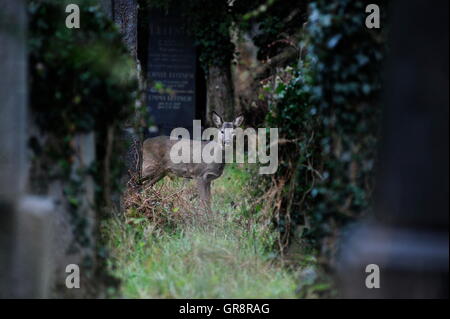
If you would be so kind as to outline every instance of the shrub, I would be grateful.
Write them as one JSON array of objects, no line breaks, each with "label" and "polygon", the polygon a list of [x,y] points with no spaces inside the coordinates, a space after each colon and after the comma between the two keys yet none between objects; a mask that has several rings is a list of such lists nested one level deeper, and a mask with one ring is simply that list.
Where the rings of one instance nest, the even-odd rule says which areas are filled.
[{"label": "shrub", "polygon": [[[45,193],[51,181],[58,180],[62,182],[66,203],[61,203],[69,208],[75,248],[95,248],[101,258],[103,250],[97,242],[93,241],[87,229],[88,222],[85,210],[79,207],[84,194],[82,179],[90,174],[96,182],[96,212],[99,213],[105,204],[103,193],[118,183],[122,167],[120,156],[111,156],[107,154],[120,154],[125,146],[116,139],[119,125],[133,112],[137,88],[134,63],[126,48],[116,27],[102,12],[94,0],[69,1],[80,4],[81,29],[68,29],[65,25],[65,1],[47,0],[30,0],[28,4],[29,18],[29,61],[30,105],[33,127],[30,145],[33,154],[31,174],[31,188],[34,193]],[[95,132],[96,150],[96,160],[93,166],[82,171],[73,166],[75,153],[73,143],[74,138],[77,134]],[[89,270],[103,277],[101,259],[97,259],[95,266],[89,254],[83,262],[90,266]]]},{"label": "shrub", "polygon": [[341,227],[370,210],[373,185],[373,171],[376,154],[380,107],[378,102],[381,80],[380,72],[385,51],[383,31],[366,29],[364,22],[366,17],[364,2],[346,0],[337,2],[319,1],[310,2],[310,14],[302,45],[309,51],[305,58],[296,68],[289,82],[280,82],[273,93],[276,98],[267,117],[268,125],[280,128],[280,136],[289,141],[280,148],[281,163],[277,178],[285,178],[281,204],[277,213],[282,216],[278,222],[281,236],[286,243],[291,237],[293,228],[300,223],[302,231],[301,237],[318,246],[324,237],[336,235]]}]

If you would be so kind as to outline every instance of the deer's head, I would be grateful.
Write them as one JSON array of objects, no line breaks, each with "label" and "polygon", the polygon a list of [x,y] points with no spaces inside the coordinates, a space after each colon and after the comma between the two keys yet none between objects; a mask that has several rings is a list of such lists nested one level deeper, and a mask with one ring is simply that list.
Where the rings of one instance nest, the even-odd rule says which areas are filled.
[{"label": "deer's head", "polygon": [[212,115],[212,120],[214,124],[219,130],[218,135],[218,140],[222,147],[226,147],[231,145],[233,141],[233,136],[234,138],[236,128],[241,126],[244,120],[243,115],[236,117],[233,122],[224,122],[221,116],[216,113],[213,110]]}]

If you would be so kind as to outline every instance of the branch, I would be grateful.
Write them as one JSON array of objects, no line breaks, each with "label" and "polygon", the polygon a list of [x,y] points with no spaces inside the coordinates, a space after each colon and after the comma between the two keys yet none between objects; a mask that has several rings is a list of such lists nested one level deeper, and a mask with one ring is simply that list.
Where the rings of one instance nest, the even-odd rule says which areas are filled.
[{"label": "branch", "polygon": [[283,65],[288,61],[294,58],[299,55],[299,49],[292,47],[287,47],[284,51],[277,55],[271,58],[265,63],[255,68],[252,72],[254,80],[259,80],[265,77],[265,76],[269,71],[271,69]]}]

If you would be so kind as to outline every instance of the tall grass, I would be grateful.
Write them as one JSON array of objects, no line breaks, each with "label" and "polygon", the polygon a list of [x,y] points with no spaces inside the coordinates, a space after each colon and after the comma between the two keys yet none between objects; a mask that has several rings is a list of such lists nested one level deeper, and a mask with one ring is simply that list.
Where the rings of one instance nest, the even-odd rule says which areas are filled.
[{"label": "tall grass", "polygon": [[109,226],[116,235],[112,237],[113,253],[113,263],[116,267],[115,274],[123,280],[121,296],[129,298],[294,298],[295,282],[293,275],[272,262],[259,243],[241,231],[232,229],[227,220],[219,221],[219,225],[207,229],[193,225],[172,233],[159,232],[150,222],[143,222],[138,225],[126,225],[115,219]]},{"label": "tall grass", "polygon": [[106,239],[111,255],[109,261],[111,271],[123,281],[117,297],[132,298],[295,298],[296,274],[283,267],[272,250],[274,239],[273,230],[269,222],[261,222],[261,217],[249,213],[253,191],[251,181],[255,170],[250,166],[229,165],[221,178],[213,183],[213,215],[209,214],[200,207],[193,182],[187,182],[181,179],[171,180],[167,178],[151,188],[128,195],[127,210],[123,217],[117,217],[107,221],[102,225],[102,232]]}]

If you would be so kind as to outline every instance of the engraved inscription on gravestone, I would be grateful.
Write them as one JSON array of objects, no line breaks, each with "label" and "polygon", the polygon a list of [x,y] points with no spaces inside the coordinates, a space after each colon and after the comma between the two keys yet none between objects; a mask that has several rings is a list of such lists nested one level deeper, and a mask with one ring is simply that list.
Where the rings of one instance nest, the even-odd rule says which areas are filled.
[{"label": "engraved inscription on gravestone", "polygon": [[[166,14],[157,10],[152,10],[149,21],[148,77],[150,81],[147,94],[150,113],[153,117],[159,129],[156,135],[169,135],[172,129],[178,127],[184,127],[192,132],[192,121],[195,115],[196,95],[195,79],[196,75],[196,54],[193,41],[187,34],[180,17],[172,14]],[[160,83],[164,86],[162,91],[156,84]]]}]

